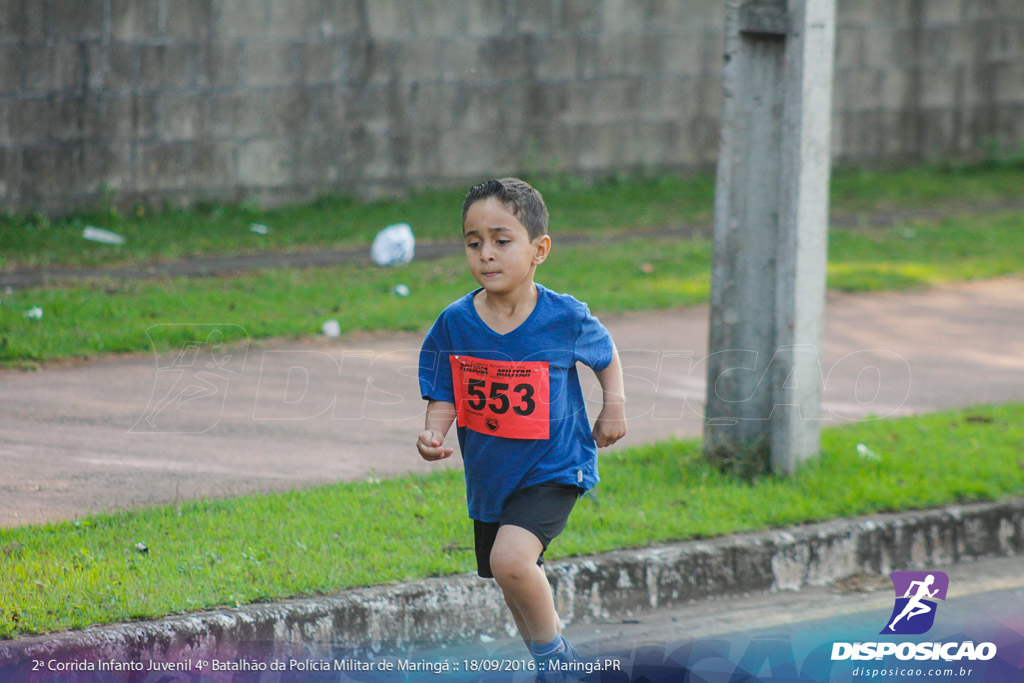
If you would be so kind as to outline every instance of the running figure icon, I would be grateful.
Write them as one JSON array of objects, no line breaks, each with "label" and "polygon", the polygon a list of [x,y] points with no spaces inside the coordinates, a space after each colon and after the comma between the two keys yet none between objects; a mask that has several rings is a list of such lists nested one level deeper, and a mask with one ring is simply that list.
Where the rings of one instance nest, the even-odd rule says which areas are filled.
[{"label": "running figure icon", "polygon": [[945,600],[949,583],[948,577],[944,572],[934,571],[901,571],[890,574],[894,584],[896,598],[891,616],[882,634],[922,634],[929,630],[934,622],[938,600]]},{"label": "running figure icon", "polygon": [[[915,581],[911,583],[906,593],[903,597],[910,599],[900,614],[889,625],[889,629],[895,631],[895,626],[898,621],[904,617],[908,620],[915,616],[932,611],[932,606],[921,601],[926,597],[934,597],[938,592],[937,588],[933,591],[929,591],[929,587],[934,583],[935,579],[934,574],[930,574],[922,581]],[[912,596],[911,594],[917,586],[916,593]]]}]

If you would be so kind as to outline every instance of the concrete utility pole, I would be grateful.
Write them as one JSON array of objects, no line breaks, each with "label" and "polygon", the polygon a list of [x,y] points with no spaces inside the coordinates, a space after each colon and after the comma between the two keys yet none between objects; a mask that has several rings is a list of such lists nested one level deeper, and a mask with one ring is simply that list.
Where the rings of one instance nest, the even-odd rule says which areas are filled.
[{"label": "concrete utility pole", "polygon": [[769,467],[777,473],[791,473],[800,461],[818,454],[820,441],[821,347],[823,328],[830,160],[829,144],[836,0],[728,0],[726,12],[723,119],[716,194],[704,450],[707,458],[742,474],[752,475]]}]

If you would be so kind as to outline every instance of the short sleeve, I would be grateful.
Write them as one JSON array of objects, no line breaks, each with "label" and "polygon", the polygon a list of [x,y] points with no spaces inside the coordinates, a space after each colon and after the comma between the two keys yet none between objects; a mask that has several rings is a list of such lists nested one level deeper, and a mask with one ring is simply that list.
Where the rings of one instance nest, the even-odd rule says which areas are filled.
[{"label": "short sleeve", "polygon": [[584,303],[583,308],[583,319],[574,346],[574,359],[585,364],[596,371],[602,370],[608,366],[612,360],[614,347],[610,334],[600,321],[590,313],[589,309]]},{"label": "short sleeve", "polygon": [[435,322],[424,340],[420,353],[418,373],[422,399],[427,400],[433,400],[450,402],[454,403],[454,392],[449,358],[451,350],[451,345],[443,314]]}]

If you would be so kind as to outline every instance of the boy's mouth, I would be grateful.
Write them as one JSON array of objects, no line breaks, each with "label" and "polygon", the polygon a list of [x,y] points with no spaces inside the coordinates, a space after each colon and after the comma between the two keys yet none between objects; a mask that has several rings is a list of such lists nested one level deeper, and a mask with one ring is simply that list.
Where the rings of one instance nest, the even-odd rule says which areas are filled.
[{"label": "boy's mouth", "polygon": [[496,271],[492,272],[484,272],[481,274],[485,277],[492,277],[496,276],[500,274],[500,271]]}]

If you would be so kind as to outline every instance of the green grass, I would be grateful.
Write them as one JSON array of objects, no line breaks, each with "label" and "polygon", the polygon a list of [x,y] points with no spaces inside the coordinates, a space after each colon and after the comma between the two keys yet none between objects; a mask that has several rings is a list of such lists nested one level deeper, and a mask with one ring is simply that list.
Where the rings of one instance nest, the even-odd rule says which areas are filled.
[{"label": "green grass", "polygon": [[[0,270],[58,265],[87,266],[112,265],[151,260],[168,260],[200,255],[233,254],[366,246],[379,228],[394,222],[409,222],[421,241],[451,240],[459,235],[460,206],[466,188],[418,193],[404,198],[365,202],[343,197],[326,197],[311,203],[266,210],[252,203],[229,205],[202,203],[190,209],[136,207],[135,211],[121,212],[109,205],[103,209],[64,218],[50,218],[41,214],[0,216]],[[714,188],[713,175],[705,174],[605,180],[594,185],[571,178],[535,179],[550,208],[553,235],[588,232],[621,232],[642,228],[711,223]],[[1005,163],[952,166],[933,165],[887,170],[837,170],[831,177],[832,211],[857,215],[879,210],[938,209],[954,213],[967,211],[979,202],[1024,202],[1024,163],[1012,160]],[[86,242],[80,235],[87,224],[122,233],[128,240],[122,247]],[[268,225],[270,233],[264,236],[249,231],[252,222]]]},{"label": "green grass", "polygon": [[[457,240],[461,233],[461,207],[466,188],[418,193],[405,198],[363,202],[347,197],[326,197],[311,203],[264,210],[250,204],[200,206],[189,209],[165,208],[154,212],[140,207],[127,216],[111,208],[97,212],[52,220],[42,215],[0,217],[0,270],[51,265],[98,266],[216,254],[231,254],[368,246],[379,229],[396,221],[410,223],[419,241]],[[552,217],[551,229],[554,234],[595,233],[628,229],[710,222],[714,180],[707,175],[685,177],[666,176],[608,181],[592,187],[569,179],[541,186]],[[87,224],[112,230],[126,237],[126,245],[114,246],[85,241],[80,235]],[[266,236],[250,232],[249,225],[255,222],[269,227]]]},{"label": "green grass", "polygon": [[1024,271],[1024,241],[1021,237],[1021,228],[1024,223],[1024,212],[1011,211],[984,215],[951,217],[938,221],[917,221],[882,230],[832,230],[829,236],[828,287],[844,291],[894,290],[933,285],[940,283],[1018,273]]},{"label": "green grass", "polygon": [[[377,482],[346,483],[280,494],[168,505],[53,524],[0,530],[0,638],[165,615],[221,606],[337,592],[345,588],[471,571],[473,564],[471,526],[467,520],[461,471],[450,470]],[[1024,402],[906,418],[857,422],[823,431],[821,459],[807,464],[792,478],[761,477],[748,484],[720,474],[703,463],[696,440],[665,442],[602,456],[599,495],[582,499],[569,526],[547,554],[553,558],[880,512],[925,508],[956,502],[991,500],[1024,494]],[[865,443],[882,457],[878,462],[857,457],[856,444]],[[145,554],[135,549],[138,542],[149,548]]]},{"label": "green grass", "polygon": [[995,158],[977,163],[940,163],[896,169],[867,169],[859,168],[841,169],[831,174],[830,199],[833,210],[851,214],[881,210],[898,210],[931,209],[954,212],[977,203],[1019,202],[1024,199],[1024,156],[1012,156],[1002,160]]},{"label": "green grass", "polygon": [[[254,339],[316,335],[327,318],[338,318],[343,330],[416,330],[428,326],[445,305],[474,287],[461,254],[435,261],[416,261],[402,268],[352,266],[298,270],[276,269],[243,276],[155,281],[89,282],[58,288],[31,289],[4,295],[0,311],[0,364],[17,365],[104,353],[174,349],[196,332],[186,324],[228,324],[226,335]],[[1024,240],[1020,240],[1020,211],[915,223],[877,230],[835,230],[830,233],[828,284],[833,289],[856,291],[918,287],[949,281],[1024,272]],[[537,280],[558,291],[569,291],[599,312],[662,309],[707,301],[710,283],[711,243],[705,239],[635,239],[612,243],[554,249],[550,258],[538,271]],[[26,318],[22,313],[35,305],[45,311],[41,320]],[[412,290],[408,298],[392,295],[392,288],[402,282]]]}]

